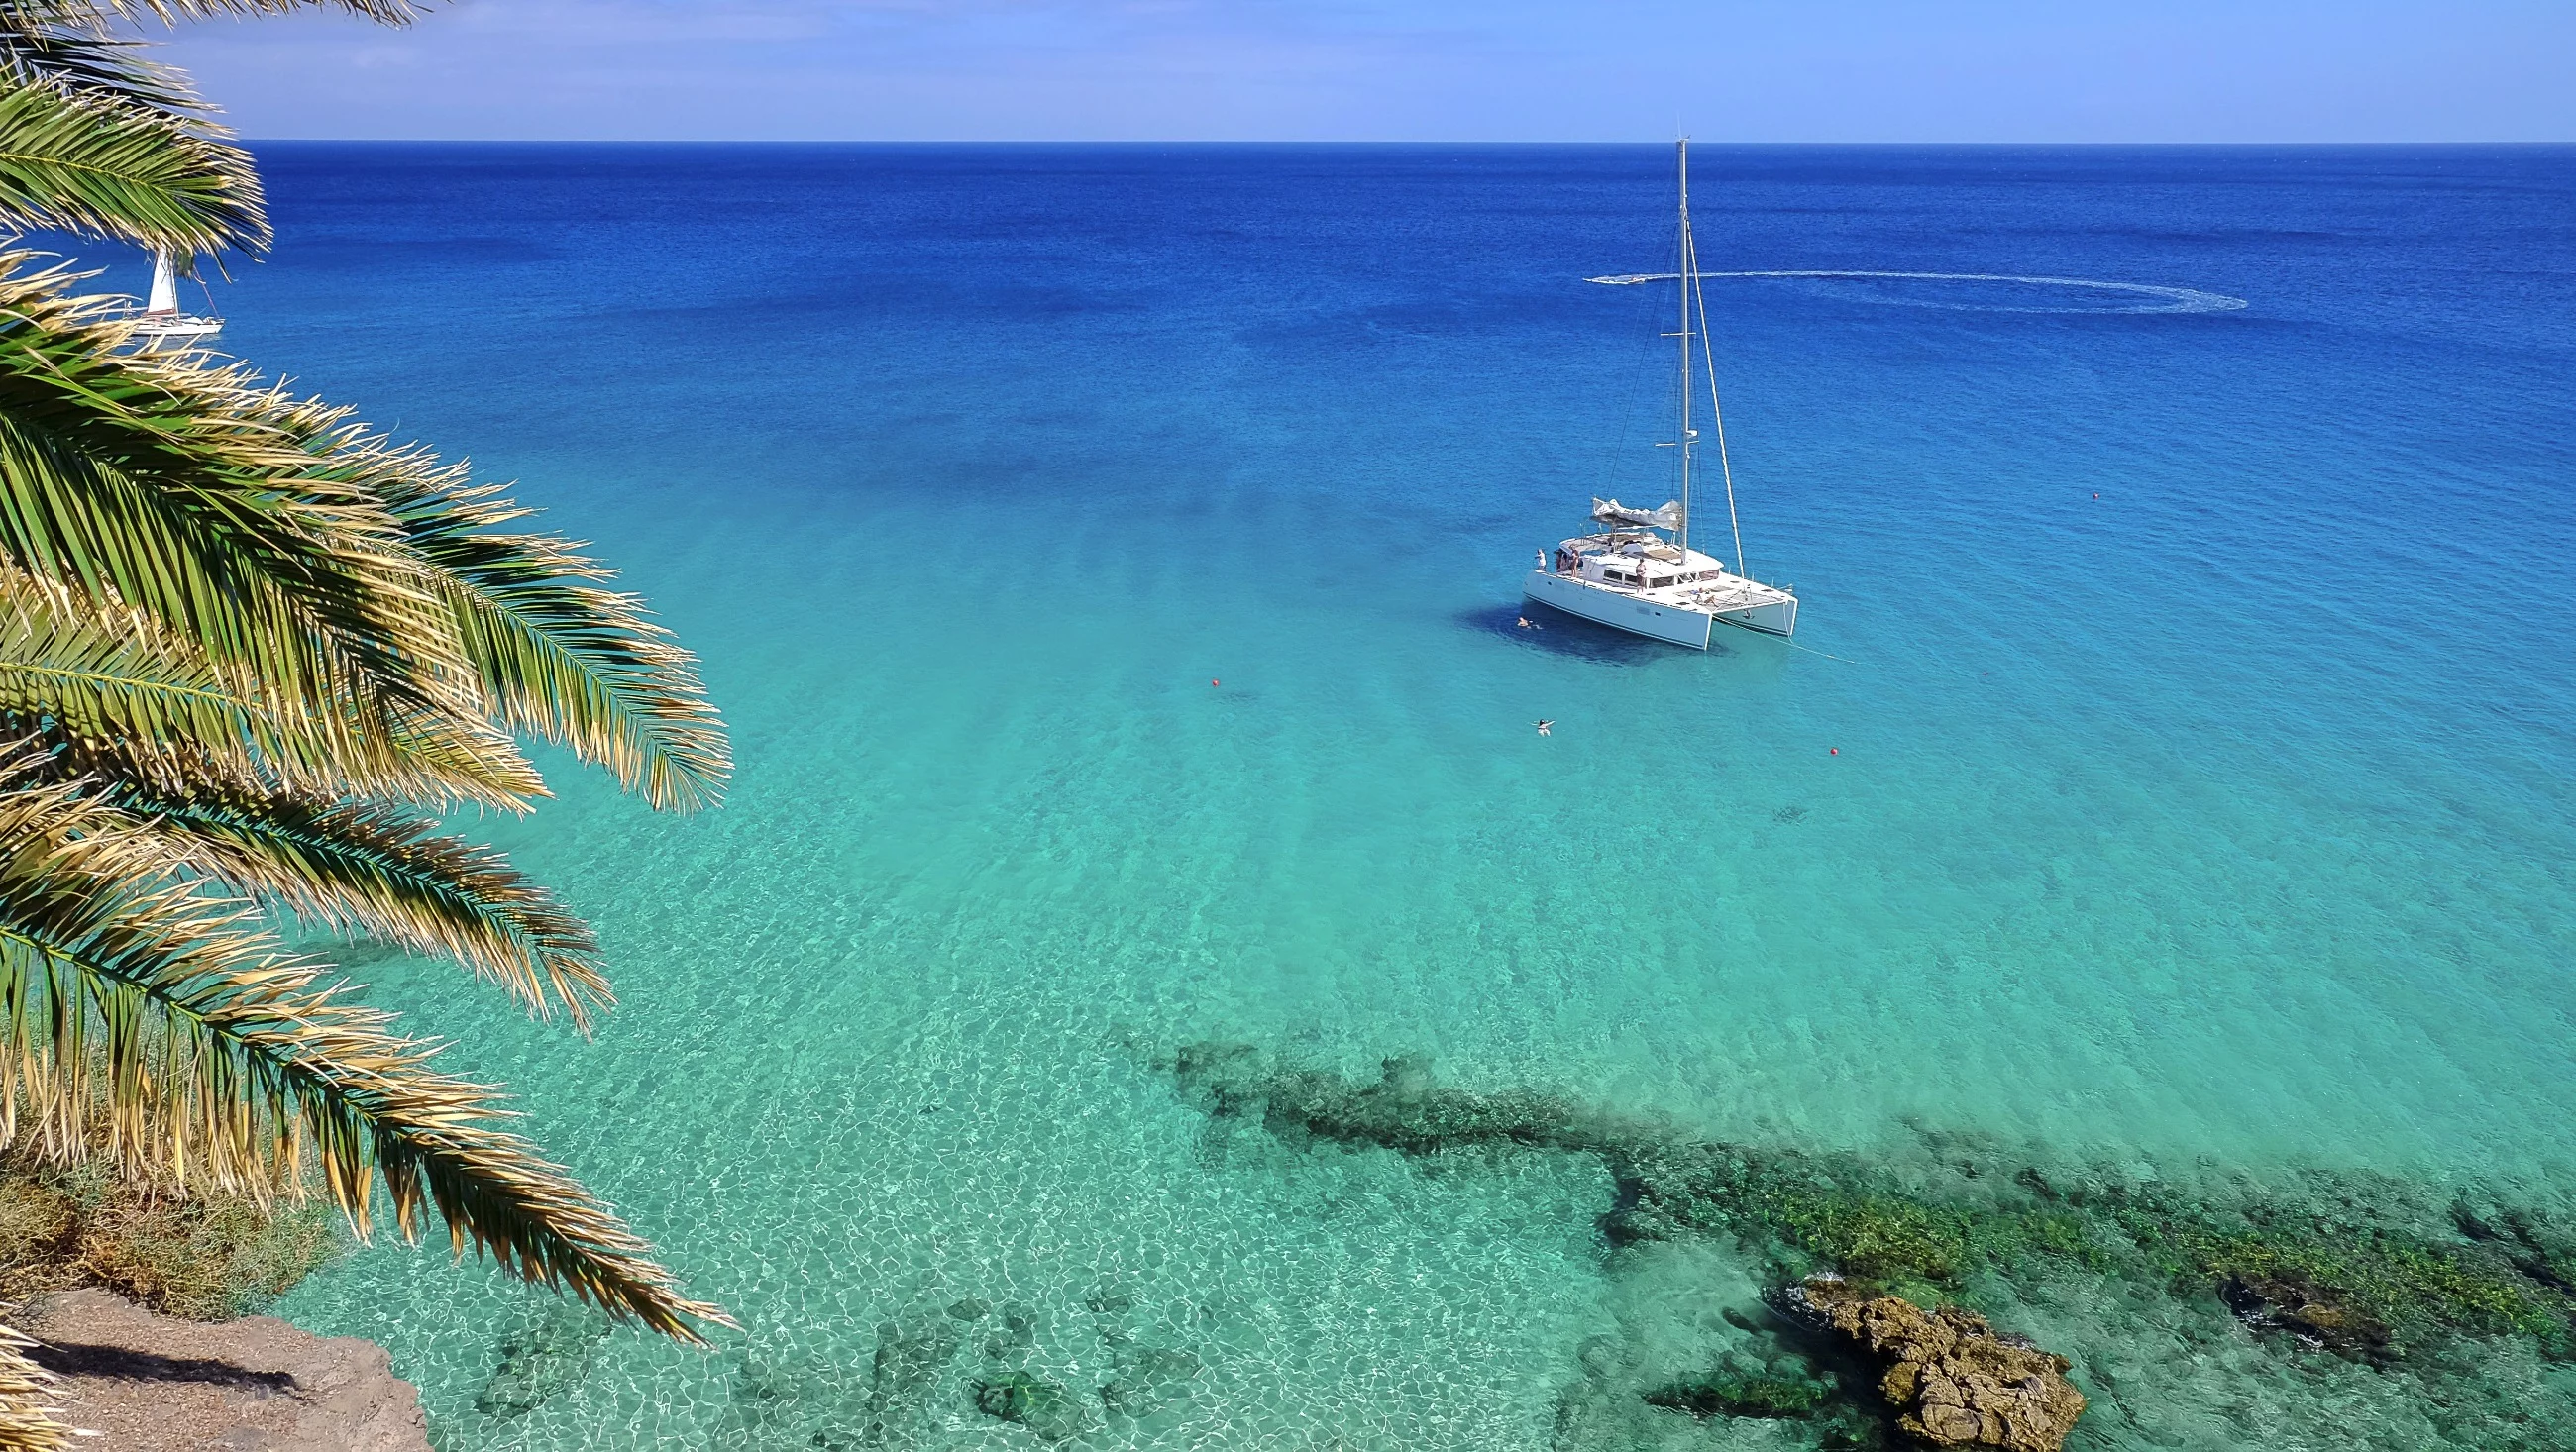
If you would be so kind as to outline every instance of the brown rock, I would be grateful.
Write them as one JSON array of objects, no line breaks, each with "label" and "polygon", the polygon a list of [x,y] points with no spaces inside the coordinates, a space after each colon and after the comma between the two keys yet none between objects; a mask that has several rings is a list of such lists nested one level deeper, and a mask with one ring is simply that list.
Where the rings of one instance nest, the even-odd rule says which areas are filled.
[{"label": "brown rock", "polygon": [[82,1289],[46,1296],[12,1320],[41,1344],[29,1354],[62,1380],[52,1399],[69,1425],[101,1434],[78,1444],[111,1452],[429,1452],[424,1416],[413,1386],[393,1375],[385,1349],[361,1338],[319,1338],[280,1320],[261,1316],[220,1323],[191,1322],[156,1315],[101,1289]]},{"label": "brown rock", "polygon": [[1899,1297],[1870,1298],[1837,1278],[1815,1277],[1789,1292],[1791,1302],[1889,1362],[1881,1384],[1882,1397],[1897,1411],[1900,1431],[1938,1447],[1995,1447],[2011,1452],[2058,1452],[2086,1404],[2084,1396],[2064,1375],[2071,1364],[2064,1358],[1995,1332],[1985,1318],[1952,1306],[1928,1312]]}]

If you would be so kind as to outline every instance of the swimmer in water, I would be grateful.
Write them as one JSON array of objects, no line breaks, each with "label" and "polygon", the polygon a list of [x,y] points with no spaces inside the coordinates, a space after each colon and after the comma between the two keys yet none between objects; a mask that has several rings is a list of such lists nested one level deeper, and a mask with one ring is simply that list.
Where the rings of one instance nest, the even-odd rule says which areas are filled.
[{"label": "swimmer in water", "polygon": [[1544,737],[1550,735],[1550,729],[1553,724],[1552,718],[1545,720],[1540,720],[1535,723],[1538,736]]},{"label": "swimmer in water", "polygon": [[1533,629],[1538,628],[1526,616],[1516,617],[1516,627],[1524,629]]}]

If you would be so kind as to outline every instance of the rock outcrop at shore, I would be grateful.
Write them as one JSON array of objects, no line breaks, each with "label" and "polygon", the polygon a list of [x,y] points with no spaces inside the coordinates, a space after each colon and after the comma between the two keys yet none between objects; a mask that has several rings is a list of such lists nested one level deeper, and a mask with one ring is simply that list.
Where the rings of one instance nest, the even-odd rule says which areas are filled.
[{"label": "rock outcrop at shore", "polygon": [[2087,1404],[2083,1394],[2066,1378],[2069,1360],[1998,1332],[1982,1317],[1954,1306],[1927,1311],[1897,1296],[1870,1297],[1847,1281],[1815,1276],[1785,1293],[1791,1308],[1848,1337],[1888,1363],[1879,1387],[1904,1434],[1939,1448],[1991,1447],[2010,1452],[2058,1452]]},{"label": "rock outcrop at shore", "polygon": [[30,1355],[60,1378],[61,1418],[73,1427],[100,1433],[100,1445],[124,1452],[170,1452],[208,1447],[257,1449],[261,1452],[430,1452],[425,1421],[414,1387],[393,1374],[387,1352],[373,1342],[355,1338],[320,1338],[282,1321],[262,1316],[214,1324],[158,1316],[108,1292],[92,1288],[57,1293],[32,1304],[12,1320],[41,1343]]}]

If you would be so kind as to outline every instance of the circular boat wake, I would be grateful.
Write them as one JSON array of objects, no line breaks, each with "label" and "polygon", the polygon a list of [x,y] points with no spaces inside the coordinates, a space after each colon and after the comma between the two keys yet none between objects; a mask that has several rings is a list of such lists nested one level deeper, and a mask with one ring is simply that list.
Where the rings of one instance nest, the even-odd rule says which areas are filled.
[{"label": "circular boat wake", "polygon": [[[1764,270],[1697,273],[1700,279],[1749,279],[1905,283],[1964,284],[2040,289],[2082,289],[2100,297],[2088,305],[1984,300],[1956,295],[1966,289],[1931,290],[1934,295],[1908,295],[1908,289],[1883,287],[1846,290],[1837,294],[1884,305],[1985,312],[2150,314],[2223,312],[2247,308],[2246,299],[2184,287],[2048,276],[1852,270]],[[1605,275],[1585,280],[1604,285],[1630,285],[1678,279],[1678,273]]]}]

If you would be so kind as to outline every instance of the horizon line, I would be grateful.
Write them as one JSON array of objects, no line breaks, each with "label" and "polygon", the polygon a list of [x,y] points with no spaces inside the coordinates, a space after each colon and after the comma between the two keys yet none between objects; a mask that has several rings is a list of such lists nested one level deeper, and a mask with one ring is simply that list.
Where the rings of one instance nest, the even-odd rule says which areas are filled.
[{"label": "horizon line", "polygon": [[1077,139],[943,138],[555,137],[239,136],[242,144],[295,143],[469,145],[734,146],[902,146],[935,147],[990,146],[1413,147],[1436,146],[1517,147],[1661,147],[1683,138],[1705,146],[1743,148],[1943,147],[2104,149],[2125,147],[2183,149],[2266,148],[2576,148],[2576,139],[2318,140],[1777,140],[1755,141],[1691,137],[1647,140],[1445,139],[1315,139],[1091,138]]}]

